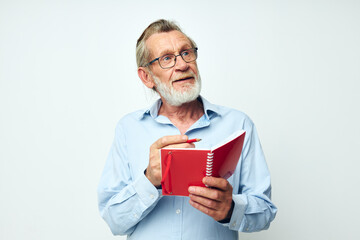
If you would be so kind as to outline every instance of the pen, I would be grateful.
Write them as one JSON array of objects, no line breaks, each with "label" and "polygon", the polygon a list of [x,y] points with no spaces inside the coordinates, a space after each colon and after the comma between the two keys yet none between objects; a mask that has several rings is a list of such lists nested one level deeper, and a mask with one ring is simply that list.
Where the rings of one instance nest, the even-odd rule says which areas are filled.
[{"label": "pen", "polygon": [[186,141],[186,143],[190,143],[197,142],[201,141],[201,139],[197,138],[193,139],[190,139]]}]

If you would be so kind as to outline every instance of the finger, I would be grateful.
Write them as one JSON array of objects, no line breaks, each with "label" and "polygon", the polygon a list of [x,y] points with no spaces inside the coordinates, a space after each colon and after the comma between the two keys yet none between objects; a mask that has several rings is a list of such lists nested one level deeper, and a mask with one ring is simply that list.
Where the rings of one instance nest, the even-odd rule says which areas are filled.
[{"label": "finger", "polygon": [[208,186],[211,187],[219,189],[223,191],[227,191],[231,189],[232,192],[232,188],[231,186],[227,180],[222,178],[208,177],[204,177],[203,179],[203,183]]},{"label": "finger", "polygon": [[198,203],[193,201],[190,198],[189,202],[193,207],[206,214],[213,218],[217,221],[222,219],[222,218],[219,213],[219,212],[213,209],[207,207]]},{"label": "finger", "polygon": [[224,198],[224,193],[221,191],[216,189],[206,188],[208,187],[204,187],[191,186],[188,190],[190,194],[191,194],[203,197],[214,200],[219,201],[223,200]]},{"label": "finger", "polygon": [[191,143],[181,143],[179,144],[172,144],[165,147],[163,148],[195,148],[195,144]]},{"label": "finger", "polygon": [[188,137],[185,135],[174,135],[170,136],[165,136],[157,140],[152,146],[154,148],[160,149],[166,146],[173,144],[184,143],[187,141]]},{"label": "finger", "polygon": [[195,195],[191,194],[189,196],[192,201],[202,205],[206,207],[211,209],[216,210],[220,208],[220,202],[215,200],[210,199]]}]

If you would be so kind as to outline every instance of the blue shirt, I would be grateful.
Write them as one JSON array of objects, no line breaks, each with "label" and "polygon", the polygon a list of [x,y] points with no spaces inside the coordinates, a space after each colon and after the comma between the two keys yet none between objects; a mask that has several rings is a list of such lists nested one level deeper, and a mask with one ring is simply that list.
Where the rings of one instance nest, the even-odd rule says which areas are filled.
[{"label": "blue shirt", "polygon": [[233,193],[234,209],[229,223],[222,224],[191,206],[188,197],[178,196],[162,196],[160,189],[155,188],[145,176],[144,171],[147,167],[149,160],[149,151],[151,144],[163,136],[180,134],[179,130],[173,125],[167,117],[158,114],[161,104],[160,98],[150,109],[137,111],[124,116],[117,125],[113,144],[106,162],[98,188],[99,209],[102,216],[109,226],[114,235],[128,235],[128,239],[229,239],[238,239],[238,231],[247,232],[259,231],[268,228],[270,223],[274,219],[277,209],[270,200],[271,192],[270,176],[268,169],[257,133],[253,123],[244,113],[236,110],[212,104],[200,96],[204,109],[204,115],[187,130],[186,134],[190,138],[202,138],[200,142],[196,143],[196,147],[203,148],[209,148],[235,131],[241,129],[246,130],[246,135],[242,153],[235,172],[228,180],[233,187]]}]

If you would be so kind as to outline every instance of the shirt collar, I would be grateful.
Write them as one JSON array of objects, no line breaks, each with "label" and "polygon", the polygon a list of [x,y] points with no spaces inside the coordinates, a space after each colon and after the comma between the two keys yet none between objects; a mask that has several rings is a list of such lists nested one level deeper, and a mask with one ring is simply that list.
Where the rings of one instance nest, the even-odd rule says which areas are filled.
[{"label": "shirt collar", "polygon": [[[206,100],[204,97],[200,96],[198,98],[203,104],[204,111],[206,119],[210,120],[211,119],[214,117],[219,116],[221,116],[221,113],[219,108],[215,105]],[[153,103],[149,108],[143,110],[139,116],[139,120],[143,119],[146,116],[150,116],[154,119],[158,117],[158,113],[162,103],[162,101],[160,98]]]}]

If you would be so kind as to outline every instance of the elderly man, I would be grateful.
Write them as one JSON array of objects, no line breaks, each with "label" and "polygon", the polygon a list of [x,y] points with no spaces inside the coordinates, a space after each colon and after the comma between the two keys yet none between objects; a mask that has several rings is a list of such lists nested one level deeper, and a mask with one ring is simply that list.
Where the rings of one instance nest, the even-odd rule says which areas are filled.
[{"label": "elderly man", "polygon": [[[159,20],[148,26],[138,40],[136,52],[139,77],[147,87],[156,91],[161,97],[150,108],[131,113],[122,118],[116,127],[115,138],[102,175],[98,190],[100,212],[114,235],[128,235],[128,239],[238,239],[238,231],[249,232],[267,229],[274,218],[277,210],[270,199],[271,192],[270,177],[254,124],[244,113],[236,110],[211,104],[200,95],[201,81],[196,61],[198,49],[194,41],[184,34],[178,26],[171,21]],[[185,142],[190,138],[202,138],[202,142],[196,143],[199,148],[210,147],[240,128],[246,131],[246,136],[241,157],[234,173],[229,179],[206,177],[202,180],[208,187],[189,186],[189,197],[177,196],[161,196],[161,170],[159,149],[166,147],[193,148],[195,144]]]}]

